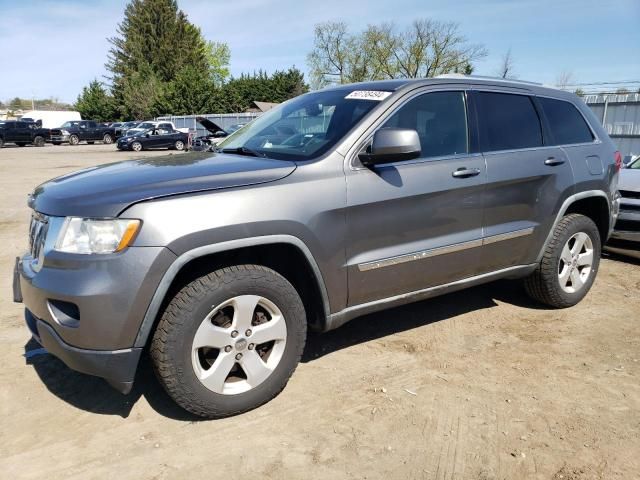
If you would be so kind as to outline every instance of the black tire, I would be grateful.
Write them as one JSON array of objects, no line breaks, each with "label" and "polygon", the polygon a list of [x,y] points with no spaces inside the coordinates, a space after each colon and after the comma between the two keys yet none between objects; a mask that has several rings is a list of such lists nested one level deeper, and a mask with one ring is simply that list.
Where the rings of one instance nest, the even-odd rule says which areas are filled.
[{"label": "black tire", "polygon": [[114,138],[108,133],[103,136],[103,143],[106,144],[112,144],[114,140]]},{"label": "black tire", "polygon": [[[296,290],[286,279],[273,270],[257,265],[239,265],[218,270],[197,279],[188,284],[177,293],[166,308],[154,333],[150,351],[157,375],[164,388],[177,404],[195,415],[207,418],[219,418],[237,414],[253,409],[269,401],[282,391],[299,362],[306,340],[306,319],[304,307]],[[213,307],[241,295],[258,295],[269,300],[281,310],[286,326],[286,342],[280,361],[270,375],[256,386],[246,392],[229,395],[217,393],[203,385],[197,377],[192,364],[192,344],[196,332]]]},{"label": "black tire", "polygon": [[144,148],[141,142],[135,141],[131,143],[130,148],[132,150],[138,152],[143,150]]},{"label": "black tire", "polygon": [[[551,239],[546,247],[542,258],[535,271],[524,281],[525,289],[530,297],[549,306],[556,308],[565,308],[573,306],[580,302],[589,291],[598,272],[601,250],[601,242],[598,228],[590,218],[580,214],[571,214],[566,216],[559,222],[554,231]],[[562,288],[559,277],[559,271],[563,264],[561,260],[562,250],[572,237],[580,232],[584,233],[590,238],[593,248],[593,258],[590,272],[584,284],[576,292],[567,292]]]},{"label": "black tire", "polygon": [[0,139],[0,147],[1,149],[4,145],[4,141],[1,137]]},{"label": "black tire", "polygon": [[57,146],[62,144],[60,143],[62,142],[52,142],[52,144]]},{"label": "black tire", "polygon": [[69,140],[69,144],[73,146],[78,145],[80,142],[80,140],[78,136],[74,134],[75,135],[70,135]]},{"label": "black tire", "polygon": [[89,145],[92,145],[96,142],[92,141],[87,141],[88,146]]},{"label": "black tire", "polygon": [[26,145],[26,143],[22,142],[16,142],[16,145],[20,147],[25,147]]},{"label": "black tire", "polygon": [[44,137],[37,135],[33,140],[33,145],[37,147],[44,147],[45,145],[45,141]]}]

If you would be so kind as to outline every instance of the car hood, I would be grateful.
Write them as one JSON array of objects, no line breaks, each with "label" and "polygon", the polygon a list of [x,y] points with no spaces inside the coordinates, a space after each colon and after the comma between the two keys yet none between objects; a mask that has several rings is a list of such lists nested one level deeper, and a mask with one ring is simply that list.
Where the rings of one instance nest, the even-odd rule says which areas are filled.
[{"label": "car hood", "polygon": [[212,134],[214,134],[220,131],[227,133],[226,131],[210,120],[204,117],[196,117],[196,121],[199,123],[207,130]]},{"label": "car hood", "polygon": [[618,190],[623,190],[640,192],[640,169],[622,169],[619,175]]},{"label": "car hood", "polygon": [[290,161],[206,152],[190,152],[190,153],[126,161],[93,167],[56,178],[37,187],[29,197],[29,206],[39,212],[53,216],[114,217],[131,205],[138,202],[167,196],[260,184],[284,178],[295,170],[296,164]]}]

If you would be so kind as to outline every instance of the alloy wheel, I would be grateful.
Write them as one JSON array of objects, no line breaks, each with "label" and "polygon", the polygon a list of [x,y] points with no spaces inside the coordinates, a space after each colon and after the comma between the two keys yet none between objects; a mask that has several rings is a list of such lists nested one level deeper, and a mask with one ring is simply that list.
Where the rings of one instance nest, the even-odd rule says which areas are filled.
[{"label": "alloy wheel", "polygon": [[558,277],[561,288],[568,293],[575,293],[582,289],[591,274],[594,260],[594,249],[592,240],[585,232],[578,232],[569,238],[562,250],[558,264]]},{"label": "alloy wheel", "polygon": [[204,319],[194,335],[191,352],[193,369],[199,381],[208,389],[218,394],[231,395],[246,392],[258,386],[269,377],[281,361],[285,350],[287,338],[287,328],[284,316],[278,307],[272,302],[264,297],[253,295],[241,295],[232,298],[215,307]]}]

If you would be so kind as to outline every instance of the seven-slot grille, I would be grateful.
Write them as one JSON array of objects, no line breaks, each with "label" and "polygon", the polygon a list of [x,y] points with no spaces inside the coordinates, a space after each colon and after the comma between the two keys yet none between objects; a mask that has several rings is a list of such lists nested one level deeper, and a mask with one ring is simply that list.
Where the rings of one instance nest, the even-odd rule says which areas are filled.
[{"label": "seven-slot grille", "polygon": [[31,220],[29,234],[29,251],[33,259],[37,261],[44,246],[45,241],[48,228],[48,217],[37,212],[33,212]]}]

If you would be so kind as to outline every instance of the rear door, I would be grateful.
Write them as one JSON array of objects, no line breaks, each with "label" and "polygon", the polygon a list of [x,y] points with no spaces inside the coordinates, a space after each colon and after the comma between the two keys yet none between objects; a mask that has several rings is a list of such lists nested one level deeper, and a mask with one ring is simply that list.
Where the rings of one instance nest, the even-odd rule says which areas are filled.
[{"label": "rear door", "polygon": [[347,250],[349,305],[355,305],[447,283],[476,274],[480,267],[480,250],[482,234],[482,196],[485,180],[485,164],[481,153],[471,153],[466,91],[462,88],[454,90],[424,91],[413,95],[389,115],[380,128],[390,127],[416,129],[420,137],[422,154],[418,159],[364,168],[356,158],[346,171],[347,189]]},{"label": "rear door", "polygon": [[487,164],[487,183],[484,198],[484,233],[483,262],[487,272],[535,262],[538,254],[555,220],[556,213],[563,200],[573,192],[573,177],[567,156],[561,148],[550,145],[549,136],[534,97],[525,93],[479,88],[473,92],[473,101],[477,111],[480,146]]}]

